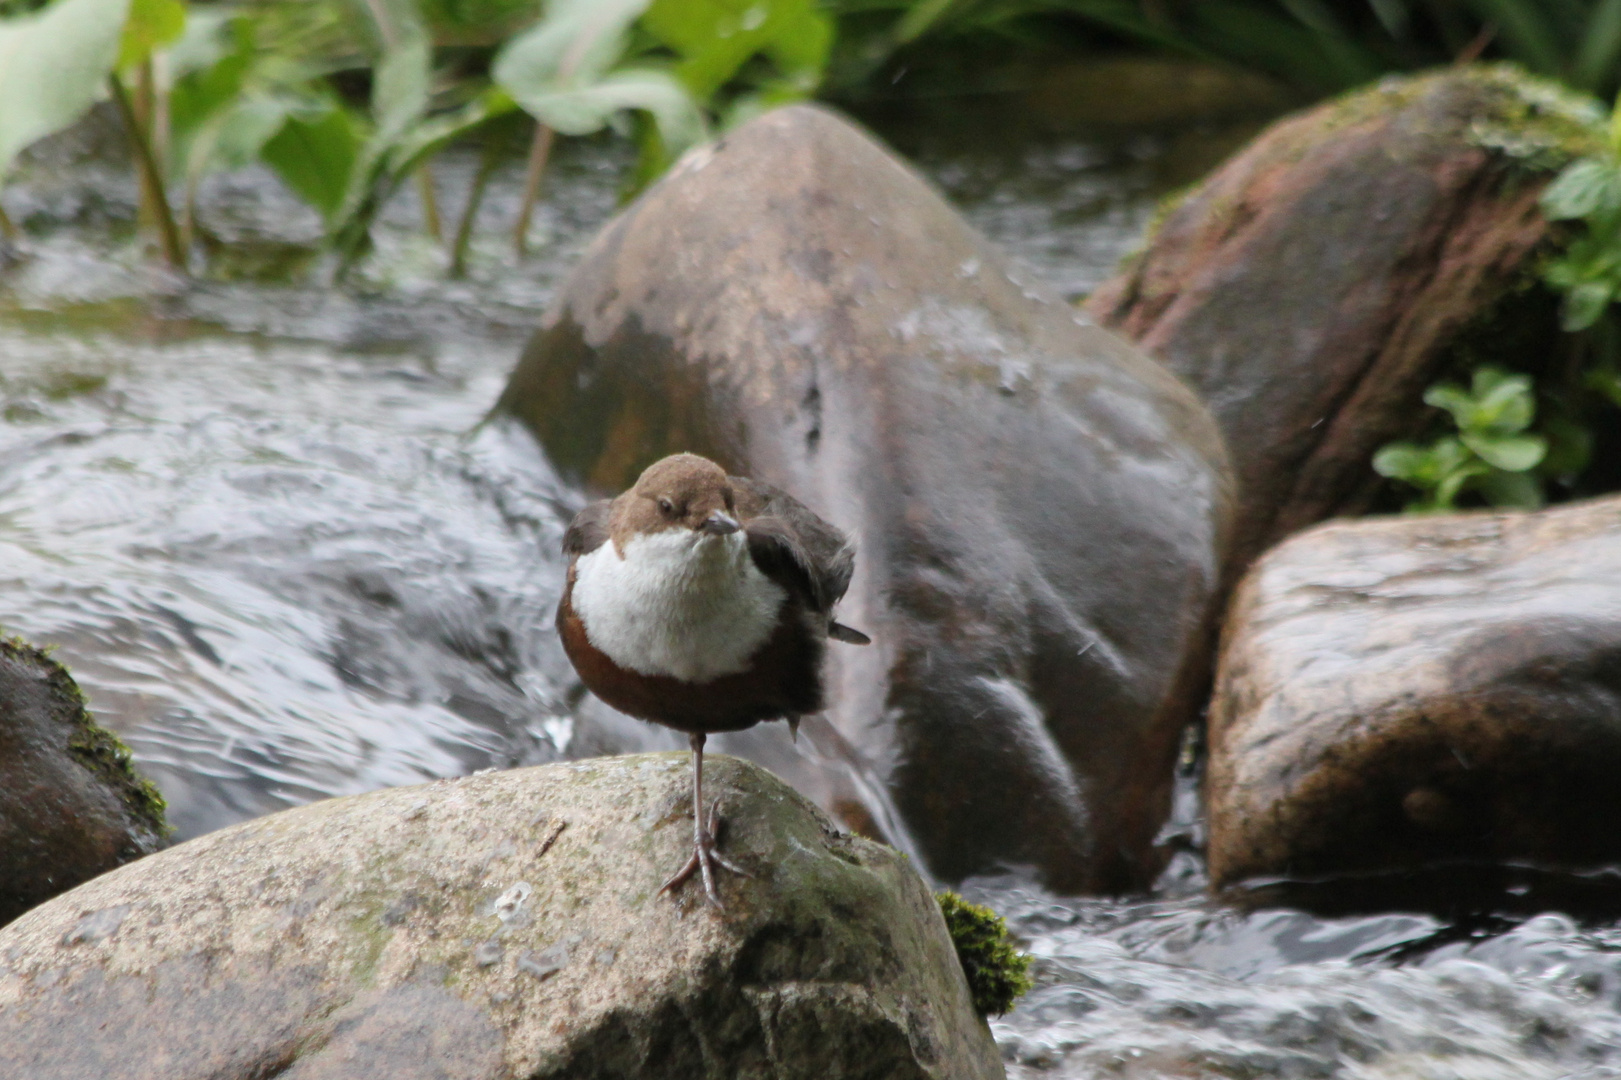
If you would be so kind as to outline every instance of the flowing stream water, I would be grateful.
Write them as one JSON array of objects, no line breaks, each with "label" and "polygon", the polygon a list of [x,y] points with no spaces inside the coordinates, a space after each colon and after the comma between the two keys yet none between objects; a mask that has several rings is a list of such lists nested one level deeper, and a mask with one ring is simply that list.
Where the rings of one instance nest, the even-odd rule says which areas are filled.
[{"label": "flowing stream water", "polygon": [[[562,570],[556,543],[580,496],[557,482],[525,432],[482,420],[563,273],[613,208],[627,156],[612,142],[571,142],[557,157],[533,234],[535,253],[520,265],[508,252],[519,164],[496,175],[466,281],[448,281],[409,192],[388,209],[374,266],[343,290],[301,283],[319,223],[263,173],[216,178],[204,190],[202,219],[222,247],[210,278],[186,283],[164,273],[132,243],[135,191],[103,128],[91,124],[32,156],[5,204],[29,235],[0,257],[0,629],[58,647],[104,723],[120,732],[169,799],[180,838],[314,799],[580,754],[574,719],[581,695],[549,625]],[[963,891],[1001,910],[1036,957],[1037,988],[993,1027],[1013,1077],[1318,1077],[1489,1080],[1621,1076],[1621,927],[1549,913],[1461,923],[1414,912],[1328,917],[1279,906],[1239,911],[1204,896],[1195,777],[1188,772],[1167,834],[1185,847],[1152,896],[1123,900],[1054,898],[1013,880],[973,880]],[[1161,193],[1194,177],[1242,128],[987,139],[936,123],[884,129],[989,234],[1072,298],[1095,286],[1139,235]],[[455,156],[439,163],[438,180],[453,210],[477,162]],[[675,747],[679,740],[647,727],[639,747]]]}]

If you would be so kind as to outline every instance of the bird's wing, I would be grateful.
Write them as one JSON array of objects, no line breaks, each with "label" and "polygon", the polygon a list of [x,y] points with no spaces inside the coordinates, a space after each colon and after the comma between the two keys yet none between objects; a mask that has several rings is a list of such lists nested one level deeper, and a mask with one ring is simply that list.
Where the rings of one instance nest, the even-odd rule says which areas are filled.
[{"label": "bird's wing", "polygon": [[848,589],[854,566],[854,548],[842,533],[788,494],[761,482],[732,476],[738,515],[742,520],[755,563],[768,577],[801,595],[811,609],[827,615]]},{"label": "bird's wing", "polygon": [[574,517],[563,537],[562,550],[565,555],[576,556],[590,552],[601,546],[609,538],[609,518],[613,500],[603,499],[587,505]]}]

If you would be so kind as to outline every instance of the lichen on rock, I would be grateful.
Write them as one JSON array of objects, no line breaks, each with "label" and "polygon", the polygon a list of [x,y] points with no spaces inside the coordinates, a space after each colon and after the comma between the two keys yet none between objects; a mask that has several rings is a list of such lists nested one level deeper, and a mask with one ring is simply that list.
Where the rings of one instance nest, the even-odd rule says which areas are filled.
[{"label": "lichen on rock", "polygon": [[693,888],[665,896],[658,886],[691,850],[689,755],[678,753],[571,762],[328,800],[209,834],[92,881],[0,929],[0,1076],[120,1080],[245,1080],[260,1077],[434,1076],[456,1078],[686,1078],[986,1080],[1003,1074],[987,1025],[976,1015],[938,905],[907,862],[890,849],[841,831],[802,797],[762,769],[718,753],[706,759],[706,790],[721,799],[723,851],[753,875],[723,878],[724,913],[714,912]]}]

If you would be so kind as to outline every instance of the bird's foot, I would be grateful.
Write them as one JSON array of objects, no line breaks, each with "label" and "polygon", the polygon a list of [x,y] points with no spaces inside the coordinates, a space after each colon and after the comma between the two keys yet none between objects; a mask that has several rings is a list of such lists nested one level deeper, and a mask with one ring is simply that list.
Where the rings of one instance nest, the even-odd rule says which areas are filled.
[{"label": "bird's foot", "polygon": [[696,873],[701,873],[707,899],[717,910],[725,910],[716,890],[714,879],[719,867],[745,877],[754,876],[715,851],[720,821],[718,814],[719,799],[715,799],[710,809],[707,822],[695,837],[693,854],[682,868],[661,886],[660,892],[672,892]]}]

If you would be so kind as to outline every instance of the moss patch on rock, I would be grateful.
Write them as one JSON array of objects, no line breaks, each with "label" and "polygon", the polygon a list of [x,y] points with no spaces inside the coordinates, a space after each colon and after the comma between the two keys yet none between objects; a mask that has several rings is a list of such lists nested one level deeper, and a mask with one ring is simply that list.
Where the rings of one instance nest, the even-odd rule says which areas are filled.
[{"label": "moss patch on rock", "polygon": [[935,894],[969,985],[973,1006],[982,1016],[1001,1015],[1010,1011],[1016,1000],[1034,986],[1028,972],[1034,957],[1018,950],[1014,945],[1003,918],[987,907],[969,903],[955,893],[947,891]]},{"label": "moss patch on rock", "polygon": [[73,703],[74,734],[69,738],[67,748],[73,759],[114,788],[133,816],[157,836],[167,836],[172,830],[166,820],[166,802],[155,785],[134,768],[130,749],[116,734],[95,723],[88,709],[85,697],[66,667],[49,655],[48,651],[15,637],[0,639],[0,656],[36,667],[45,673],[47,685],[58,701]]}]

